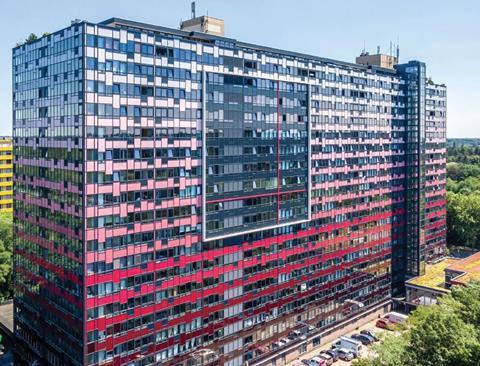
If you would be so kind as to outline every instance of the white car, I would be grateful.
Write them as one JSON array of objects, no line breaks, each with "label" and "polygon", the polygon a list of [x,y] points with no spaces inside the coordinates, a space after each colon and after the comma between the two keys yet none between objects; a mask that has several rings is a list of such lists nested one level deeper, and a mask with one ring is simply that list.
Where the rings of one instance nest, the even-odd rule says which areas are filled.
[{"label": "white car", "polygon": [[353,353],[347,349],[341,348],[337,350],[336,351],[339,359],[346,361],[351,361],[355,358]]}]

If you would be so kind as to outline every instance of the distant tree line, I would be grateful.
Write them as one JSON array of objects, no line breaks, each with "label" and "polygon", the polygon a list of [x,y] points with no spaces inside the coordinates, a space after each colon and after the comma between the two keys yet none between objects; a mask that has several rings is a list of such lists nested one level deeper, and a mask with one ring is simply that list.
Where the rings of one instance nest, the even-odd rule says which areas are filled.
[{"label": "distant tree line", "polygon": [[12,213],[1,213],[0,216],[0,302],[12,298],[13,294],[12,283],[12,258],[13,244],[12,221]]},{"label": "distant tree line", "polygon": [[480,145],[480,138],[449,138],[448,140],[447,138],[447,143],[448,147],[456,147],[467,146],[471,146],[475,147]]},{"label": "distant tree line", "polygon": [[447,174],[447,240],[449,245],[470,247],[476,249],[480,249],[480,146],[462,146],[448,147]]}]

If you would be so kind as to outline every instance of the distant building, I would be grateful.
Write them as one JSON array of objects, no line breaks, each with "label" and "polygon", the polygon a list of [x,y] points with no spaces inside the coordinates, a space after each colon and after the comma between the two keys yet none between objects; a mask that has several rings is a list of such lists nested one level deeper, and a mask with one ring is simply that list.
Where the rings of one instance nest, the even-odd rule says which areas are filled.
[{"label": "distant building", "polygon": [[0,212],[7,212],[11,213],[13,210],[13,158],[12,137],[0,137]]},{"label": "distant building", "polygon": [[465,285],[472,281],[480,281],[480,252],[479,252],[462,259],[448,257],[427,265],[423,275],[412,278],[406,282],[406,301],[409,306],[426,305],[435,304],[438,297],[450,292],[450,288],[455,285]]},{"label": "distant building", "polygon": [[[13,49],[13,82],[15,165],[15,333],[23,359],[58,365],[223,365],[227,366],[280,364],[302,348],[320,345],[320,333],[370,312],[387,309],[393,294],[402,293],[405,279],[425,273],[425,262],[444,255],[446,226],[445,213],[446,87],[427,83],[425,62],[417,61],[392,65],[373,60],[364,65],[266,47],[223,37],[223,22],[198,17],[183,23],[181,30],[115,18],[99,23],[81,22]],[[286,345],[281,339],[293,332],[298,336]]]}]

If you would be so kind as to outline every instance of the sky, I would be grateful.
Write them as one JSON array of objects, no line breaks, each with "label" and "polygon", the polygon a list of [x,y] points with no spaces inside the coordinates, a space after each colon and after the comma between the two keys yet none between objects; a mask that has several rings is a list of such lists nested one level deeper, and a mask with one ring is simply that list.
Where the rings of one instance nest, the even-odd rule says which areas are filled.
[{"label": "sky", "polygon": [[[352,62],[363,48],[373,53],[379,44],[382,51],[389,53],[390,42],[400,42],[400,62],[406,62],[413,59],[427,62],[427,73],[435,82],[447,84],[447,137],[480,137],[480,113],[476,110],[480,103],[480,0],[403,0],[394,2],[371,0],[197,0],[197,15],[205,14],[224,19],[226,36],[246,42],[310,54],[318,56]],[[0,135],[12,135],[11,49],[31,33],[53,32],[69,25],[71,20],[78,19],[99,22],[112,17],[117,17],[174,28],[178,28],[180,20],[190,18],[190,0],[0,0]]]}]

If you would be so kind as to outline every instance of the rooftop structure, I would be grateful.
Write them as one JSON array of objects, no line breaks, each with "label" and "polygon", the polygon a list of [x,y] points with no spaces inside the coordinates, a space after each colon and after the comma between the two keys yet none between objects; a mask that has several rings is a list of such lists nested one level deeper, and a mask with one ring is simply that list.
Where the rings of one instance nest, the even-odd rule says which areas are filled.
[{"label": "rooftop structure", "polygon": [[447,284],[447,286],[456,285],[465,285],[472,281],[480,281],[480,251],[467,257],[463,259],[459,259],[451,263],[445,270],[445,281]]},{"label": "rooftop structure", "polygon": [[412,278],[405,282],[407,285],[411,285],[434,289],[443,292],[448,292],[445,281],[445,269],[459,260],[452,258],[445,258],[435,262],[437,263],[426,264],[425,268],[425,272],[423,275]]},{"label": "rooftop structure", "polygon": [[184,31],[191,32],[199,32],[217,36],[224,36],[224,20],[208,16],[200,16],[184,21],[182,21],[180,25],[180,29]]},{"label": "rooftop structure", "polygon": [[367,52],[363,52],[360,56],[356,57],[356,63],[359,64],[369,66],[375,66],[392,69],[398,64],[398,58],[394,56],[380,53],[374,54],[370,54]]}]

